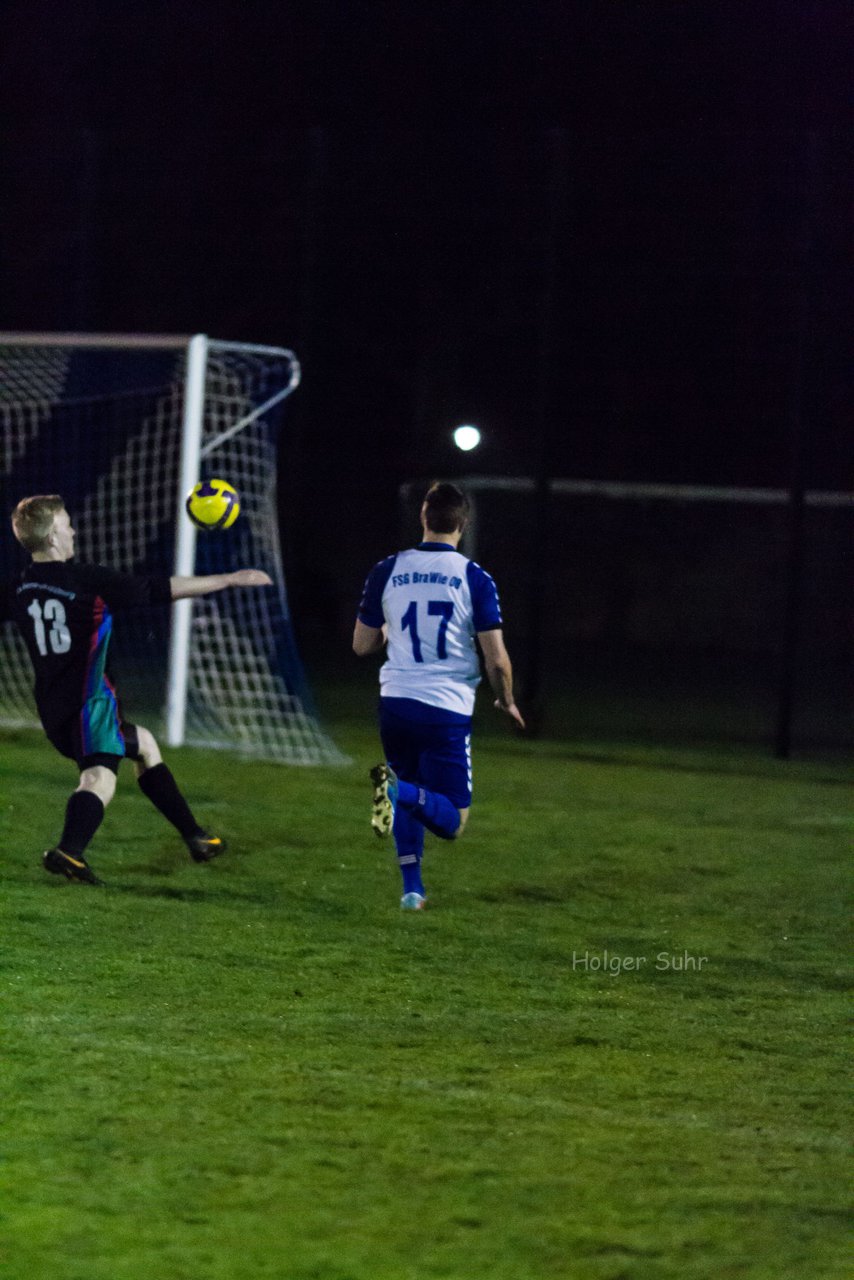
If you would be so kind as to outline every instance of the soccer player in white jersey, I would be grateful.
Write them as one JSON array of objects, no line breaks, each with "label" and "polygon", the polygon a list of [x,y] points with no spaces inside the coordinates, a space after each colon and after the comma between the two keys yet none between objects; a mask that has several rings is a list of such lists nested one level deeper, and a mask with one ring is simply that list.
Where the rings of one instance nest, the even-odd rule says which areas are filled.
[{"label": "soccer player in white jersey", "polygon": [[380,674],[380,735],[387,760],[370,771],[374,786],[372,825],[378,837],[393,833],[403,882],[402,908],[412,910],[423,909],[426,901],[421,871],[425,829],[448,841],[462,835],[471,805],[471,726],[476,690],[481,678],[475,636],[480,645],[496,705],[524,729],[524,721],[514,700],[511,662],[503,641],[501,613],[496,586],[489,574],[457,550],[468,515],[468,500],[454,484],[438,483],[428,491],[421,509],[423,540],[418,547],[392,555],[374,566],[367,578],[354,629],[353,650],[361,657],[388,648]]}]

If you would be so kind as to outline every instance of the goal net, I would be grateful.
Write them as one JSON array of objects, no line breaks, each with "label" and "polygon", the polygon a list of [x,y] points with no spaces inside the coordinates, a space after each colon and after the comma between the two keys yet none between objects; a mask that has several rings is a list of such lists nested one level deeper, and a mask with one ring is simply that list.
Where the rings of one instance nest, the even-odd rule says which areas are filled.
[{"label": "goal net", "polygon": [[[286,399],[299,382],[299,363],[289,350],[192,338],[0,334],[0,472],[7,518],[21,497],[39,493],[62,493],[75,526],[79,559],[130,572],[205,575],[247,566],[267,570],[276,586],[262,590],[232,590],[125,617],[111,644],[111,657],[127,714],[165,735],[171,746],[186,743],[294,764],[338,763],[344,759],[318,722],[293,635],[282,567],[276,509],[277,440]],[[22,640],[9,624],[0,627],[0,725],[35,725],[30,664]],[[198,479],[224,477],[239,490],[242,514],[230,530],[198,534],[182,510],[184,496]],[[27,561],[9,532],[0,539],[0,580],[5,580]]]}]

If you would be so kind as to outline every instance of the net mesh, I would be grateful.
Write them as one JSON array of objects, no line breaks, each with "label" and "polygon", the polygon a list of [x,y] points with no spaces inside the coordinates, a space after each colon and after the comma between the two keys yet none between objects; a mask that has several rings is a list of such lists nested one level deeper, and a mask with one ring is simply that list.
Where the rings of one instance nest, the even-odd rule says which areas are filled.
[{"label": "net mesh", "polygon": [[[268,571],[276,589],[227,591],[192,601],[186,724],[186,742],[293,764],[336,763],[344,759],[318,722],[293,636],[279,546],[276,507],[277,440],[285,398],[293,380],[294,362],[289,353],[212,342],[209,347],[199,478],[226,477],[240,493],[241,516],[230,530],[198,535],[195,571],[204,575],[250,566]],[[61,493],[73,518],[79,559],[131,572],[173,573],[187,349],[6,343],[0,338],[0,468],[7,514],[20,498],[34,493]],[[171,612],[166,607],[124,617],[116,629],[110,653],[127,715],[163,732]],[[0,626],[0,724],[16,727],[35,724],[29,659],[14,626]],[[6,580],[27,558],[10,537],[0,539],[0,580]]]}]

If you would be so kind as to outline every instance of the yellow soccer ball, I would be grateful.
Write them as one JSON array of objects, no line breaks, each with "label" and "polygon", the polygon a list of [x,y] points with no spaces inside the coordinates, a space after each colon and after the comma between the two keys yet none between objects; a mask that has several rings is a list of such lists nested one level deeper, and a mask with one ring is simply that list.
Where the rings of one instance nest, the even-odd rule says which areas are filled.
[{"label": "yellow soccer ball", "polygon": [[226,529],[232,526],[238,517],[240,510],[239,496],[235,488],[223,480],[215,478],[201,481],[195,485],[186,498],[185,507],[190,520],[199,528],[206,531]]}]

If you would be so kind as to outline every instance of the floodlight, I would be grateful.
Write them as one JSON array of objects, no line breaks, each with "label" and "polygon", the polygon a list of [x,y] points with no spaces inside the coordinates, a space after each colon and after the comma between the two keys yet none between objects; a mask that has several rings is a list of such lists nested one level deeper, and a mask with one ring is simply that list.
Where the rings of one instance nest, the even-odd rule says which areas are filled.
[{"label": "floodlight", "polygon": [[453,433],[453,438],[456,445],[460,450],[467,452],[473,450],[480,444],[481,438],[480,430],[475,425],[465,424],[457,427]]}]

